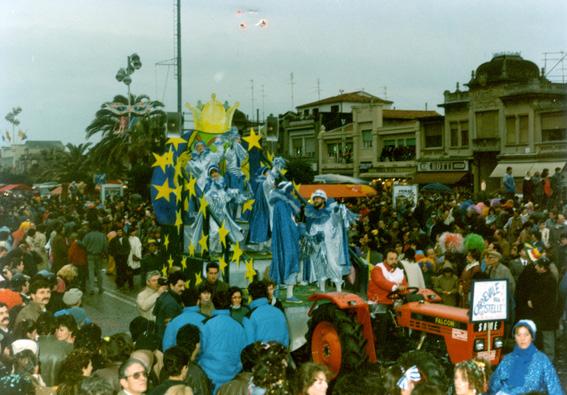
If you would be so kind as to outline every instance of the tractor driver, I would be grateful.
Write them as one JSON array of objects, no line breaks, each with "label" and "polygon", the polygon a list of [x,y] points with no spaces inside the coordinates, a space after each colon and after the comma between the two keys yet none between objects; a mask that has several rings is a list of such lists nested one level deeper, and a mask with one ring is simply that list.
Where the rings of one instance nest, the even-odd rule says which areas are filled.
[{"label": "tractor driver", "polygon": [[386,338],[389,319],[388,315],[388,311],[392,306],[395,301],[387,296],[391,292],[397,291],[404,292],[407,288],[407,281],[404,275],[404,271],[399,267],[397,251],[391,249],[386,252],[384,262],[376,264],[371,273],[371,278],[368,287],[368,300],[376,303],[375,308],[377,323],[377,343],[383,342]]}]

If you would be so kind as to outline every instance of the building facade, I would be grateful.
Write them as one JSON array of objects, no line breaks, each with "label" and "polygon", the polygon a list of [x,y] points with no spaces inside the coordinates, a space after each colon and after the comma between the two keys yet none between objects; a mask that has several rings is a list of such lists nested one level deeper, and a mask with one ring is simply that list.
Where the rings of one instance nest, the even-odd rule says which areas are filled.
[{"label": "building facade", "polygon": [[0,169],[9,170],[17,174],[24,173],[42,161],[47,160],[58,151],[62,151],[66,148],[61,141],[29,140],[22,144],[12,144],[12,146],[2,147],[0,151]]}]

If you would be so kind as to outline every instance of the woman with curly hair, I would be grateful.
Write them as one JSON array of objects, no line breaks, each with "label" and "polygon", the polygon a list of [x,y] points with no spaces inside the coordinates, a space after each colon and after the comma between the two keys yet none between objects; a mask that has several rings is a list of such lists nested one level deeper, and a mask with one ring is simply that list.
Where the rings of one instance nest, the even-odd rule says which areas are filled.
[{"label": "woman with curly hair", "polygon": [[76,395],[80,394],[80,385],[83,379],[91,376],[93,369],[92,359],[91,355],[88,351],[80,349],[76,349],[69,354],[63,363],[59,376],[60,384],[57,389],[57,395]]},{"label": "woman with curly hair", "polygon": [[328,385],[328,381],[331,376],[331,373],[325,365],[309,362],[302,364],[296,375],[296,391],[297,395],[324,395],[327,393]]},{"label": "woman with curly hair", "polygon": [[482,362],[473,360],[466,360],[456,364],[454,370],[454,386],[456,395],[478,395],[482,394],[487,390],[484,369]]},{"label": "woman with curly hair", "polygon": [[264,395],[291,395],[287,378],[287,372],[288,362],[287,364],[288,353],[287,348],[276,342],[261,343],[257,341],[254,345],[257,355],[259,356],[255,365],[252,369],[252,378],[249,384],[249,390],[251,394],[262,393],[262,389],[265,390]]}]

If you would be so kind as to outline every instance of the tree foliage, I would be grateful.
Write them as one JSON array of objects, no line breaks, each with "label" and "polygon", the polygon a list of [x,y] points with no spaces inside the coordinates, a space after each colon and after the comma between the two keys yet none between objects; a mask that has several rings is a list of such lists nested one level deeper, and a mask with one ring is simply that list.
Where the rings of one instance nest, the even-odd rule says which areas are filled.
[{"label": "tree foliage", "polygon": [[293,181],[297,184],[312,184],[315,174],[315,172],[312,168],[310,163],[303,159],[299,158],[294,158],[290,159],[287,159],[287,169],[286,178]]}]

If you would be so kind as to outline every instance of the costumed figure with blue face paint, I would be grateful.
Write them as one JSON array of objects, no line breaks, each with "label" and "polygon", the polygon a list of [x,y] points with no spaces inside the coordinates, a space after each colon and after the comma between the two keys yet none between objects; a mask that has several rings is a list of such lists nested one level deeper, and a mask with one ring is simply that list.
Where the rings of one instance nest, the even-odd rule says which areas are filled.
[{"label": "costumed figure with blue face paint", "polygon": [[348,227],[357,220],[357,215],[353,214],[344,204],[339,204],[332,199],[328,199],[325,191],[318,189],[311,196],[311,203],[305,206],[306,234],[302,241],[302,250],[307,252],[304,256],[303,279],[310,283],[317,281],[322,292],[325,292],[325,280],[330,280],[335,284],[337,292],[342,292],[342,277],[350,273],[350,260],[348,248]]},{"label": "costumed figure with blue face paint", "polygon": [[[215,165],[211,165],[208,170],[208,176],[204,191],[205,198],[208,204],[208,213],[210,214],[209,229],[209,251],[220,251],[220,242],[218,234],[218,230],[224,222],[224,227],[229,231],[228,236],[232,243],[240,242],[244,239],[243,230],[235,221],[228,211],[228,204],[232,202],[240,204],[246,200],[246,197],[240,193],[239,189],[226,189],[224,179],[220,173],[219,168]],[[186,228],[189,233],[185,239],[191,244],[196,247],[197,252],[200,248],[199,241],[203,233],[204,219],[202,212],[198,214],[192,226]]]},{"label": "costumed figure with blue face paint", "polygon": [[281,182],[276,189],[271,192],[269,202],[273,207],[272,230],[272,263],[270,269],[270,277],[277,284],[285,284],[287,287],[287,300],[291,302],[296,302],[299,300],[293,297],[293,287],[297,280],[297,275],[299,271],[299,232],[298,227],[295,221],[295,216],[299,214],[300,210],[300,203],[290,194],[293,190],[293,185],[289,182]]},{"label": "costumed figure with blue face paint", "polygon": [[[248,152],[241,144],[241,138],[237,128],[232,128],[229,132],[224,135],[228,145],[225,151],[224,156],[226,163],[225,177],[224,175],[226,187],[230,189],[237,189],[244,194],[247,190],[247,186],[245,182],[245,177],[242,171],[242,166],[248,159]],[[230,202],[229,209],[232,216],[236,218],[240,215],[239,205]]]},{"label": "costumed figure with blue face paint", "polygon": [[254,195],[255,201],[250,219],[250,225],[249,242],[255,244],[261,244],[261,248],[269,248],[269,242],[272,232],[272,216],[273,208],[270,202],[270,194],[275,188],[275,182],[281,175],[282,171],[285,167],[285,160],[280,157],[275,157],[273,163],[273,167],[271,170],[266,167],[262,167],[257,171]]},{"label": "costumed figure with blue face paint", "polygon": [[223,143],[217,138],[214,143],[216,148],[216,152],[212,152],[203,141],[197,141],[194,145],[191,155],[191,160],[187,163],[186,172],[197,180],[197,189],[196,187],[197,196],[202,196],[207,180],[207,171],[211,165],[217,166],[223,157],[224,151]]}]

